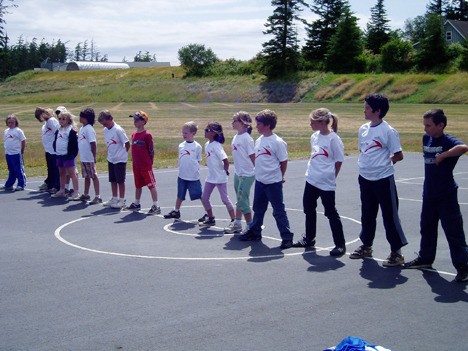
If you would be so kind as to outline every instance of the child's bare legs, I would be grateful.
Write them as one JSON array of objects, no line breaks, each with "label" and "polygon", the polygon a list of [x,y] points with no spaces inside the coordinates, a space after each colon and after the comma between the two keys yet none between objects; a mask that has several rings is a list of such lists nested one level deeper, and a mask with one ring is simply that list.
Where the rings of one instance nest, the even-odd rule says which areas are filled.
[{"label": "child's bare legs", "polygon": [[83,194],[88,195],[89,193],[90,186],[91,182],[91,179],[86,177],[85,179],[84,177],[84,187]]},{"label": "child's bare legs", "polygon": [[[100,184],[99,179],[96,175],[92,180],[93,182],[93,186],[95,191],[95,195],[98,196],[100,196]],[[89,190],[89,185],[88,187],[88,192]]]},{"label": "child's bare legs", "polygon": [[112,197],[116,199],[118,198],[118,184],[115,182],[111,182],[111,187]]},{"label": "child's bare legs", "polygon": [[65,187],[67,180],[67,176],[65,167],[58,167],[59,171],[60,181],[60,189],[59,191],[62,195],[65,191]]},{"label": "child's bare legs", "polygon": [[124,199],[125,197],[125,182],[121,182],[123,183],[118,183],[118,189],[120,197],[120,199]]},{"label": "child's bare legs", "polygon": [[75,171],[75,166],[71,166],[73,167],[65,167],[66,173],[67,174],[68,174],[72,182],[74,191],[76,196],[78,193],[79,186],[78,182],[78,178]]}]

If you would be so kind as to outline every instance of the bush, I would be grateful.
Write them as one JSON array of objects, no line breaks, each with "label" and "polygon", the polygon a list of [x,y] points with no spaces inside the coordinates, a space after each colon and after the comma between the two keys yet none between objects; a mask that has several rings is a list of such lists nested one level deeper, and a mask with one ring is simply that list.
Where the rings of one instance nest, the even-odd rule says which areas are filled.
[{"label": "bush", "polygon": [[403,72],[408,70],[412,65],[413,48],[410,43],[399,38],[394,38],[389,42],[382,46],[381,53],[381,66],[383,71],[388,73],[399,72]]}]

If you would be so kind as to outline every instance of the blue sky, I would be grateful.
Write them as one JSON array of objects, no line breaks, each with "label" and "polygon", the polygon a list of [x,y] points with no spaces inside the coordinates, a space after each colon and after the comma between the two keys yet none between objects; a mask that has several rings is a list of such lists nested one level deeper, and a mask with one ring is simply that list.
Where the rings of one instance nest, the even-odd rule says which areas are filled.
[{"label": "blue sky", "polygon": [[[262,43],[268,39],[263,33],[265,24],[273,9],[270,0],[102,0],[82,0],[78,1],[64,0],[14,0],[18,7],[13,9],[5,16],[7,32],[11,40],[10,44],[16,43],[21,34],[27,42],[37,37],[39,43],[43,38],[48,44],[59,39],[67,43],[67,48],[72,49],[80,42],[93,40],[102,54],[108,54],[109,60],[119,62],[125,57],[130,62],[139,51],[155,54],[158,61],[168,61],[173,65],[178,65],[177,52],[180,48],[191,43],[203,44],[214,51],[220,59],[234,58],[243,60],[253,58],[262,48]],[[424,14],[428,0],[387,0],[384,2],[391,28],[402,28],[406,19]],[[359,19],[360,25],[364,28],[370,16],[370,9],[378,0],[350,0],[351,9]],[[310,21],[314,19],[313,14],[304,10],[303,17]]]}]

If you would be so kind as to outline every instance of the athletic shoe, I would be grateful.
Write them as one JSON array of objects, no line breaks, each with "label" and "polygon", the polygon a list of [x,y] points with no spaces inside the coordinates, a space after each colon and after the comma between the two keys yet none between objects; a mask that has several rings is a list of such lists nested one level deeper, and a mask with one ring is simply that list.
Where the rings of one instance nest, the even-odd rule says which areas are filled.
[{"label": "athletic shoe", "polygon": [[363,245],[359,247],[350,255],[351,260],[352,259],[359,259],[363,258],[372,257],[372,253],[373,251],[371,247],[367,247]]},{"label": "athletic shoe", "polygon": [[199,223],[203,222],[207,219],[209,218],[207,214],[205,214],[200,218],[198,220]]},{"label": "athletic shoe", "polygon": [[234,220],[231,220],[231,221],[227,227],[225,228],[224,229],[224,233],[229,234],[237,233],[241,233],[242,231],[242,227],[241,223]]},{"label": "athletic shoe", "polygon": [[38,189],[40,191],[46,191],[48,190],[48,186],[47,183],[44,183],[40,185]]},{"label": "athletic shoe", "polygon": [[125,208],[126,204],[125,206],[125,200],[122,201],[118,200],[118,201],[113,203],[110,207],[114,209],[121,209]]},{"label": "athletic shoe", "polygon": [[292,240],[282,240],[282,242],[280,246],[280,250],[281,248],[282,250],[291,248],[293,245],[293,244]]},{"label": "athletic shoe", "polygon": [[69,195],[68,199],[71,201],[82,201],[81,196],[78,192],[76,195],[71,195],[71,196]]},{"label": "athletic shoe", "polygon": [[80,201],[87,202],[85,201],[90,201],[90,195],[84,194],[83,193],[80,197]]},{"label": "athletic shoe", "polygon": [[164,216],[165,219],[171,219],[171,218],[175,219],[179,219],[180,217],[180,211],[174,210],[172,210],[172,211],[165,215]]},{"label": "athletic shoe", "polygon": [[139,204],[131,203],[130,205],[124,208],[125,210],[134,211],[139,211],[141,209],[141,205]]},{"label": "athletic shoe", "polygon": [[65,189],[64,191],[66,195],[70,197],[73,196],[74,192],[74,189]]},{"label": "athletic shoe", "polygon": [[148,215],[160,214],[161,212],[161,211],[160,207],[155,206],[157,205],[152,205],[151,209],[147,212],[147,216]]},{"label": "athletic shoe", "polygon": [[199,226],[207,227],[214,226],[216,224],[215,219],[215,217],[210,217],[206,216],[208,217],[202,222],[199,221]]},{"label": "athletic shoe", "polygon": [[51,195],[52,198],[65,198],[68,196],[63,192],[59,191]]},{"label": "athletic shoe", "polygon": [[14,191],[14,187],[13,186],[9,186],[7,187],[3,185],[3,186],[0,187],[1,190],[8,191]]},{"label": "athletic shoe", "polygon": [[263,236],[255,234],[249,229],[248,229],[242,233],[239,237],[239,240],[242,241],[259,241],[263,238],[261,237]]},{"label": "athletic shoe", "polygon": [[383,262],[383,266],[386,267],[390,267],[403,265],[405,263],[404,258],[402,255],[396,252],[391,252],[386,261]]},{"label": "athletic shoe", "polygon": [[468,281],[468,267],[464,267],[457,270],[457,274],[454,280],[456,282],[463,282]]},{"label": "athletic shoe", "polygon": [[292,247],[302,247],[300,248],[314,247],[315,245],[315,240],[309,240],[305,238],[302,238],[302,239],[292,244]]},{"label": "athletic shoe", "polygon": [[110,207],[114,204],[118,202],[118,200],[113,198],[112,198],[107,201],[102,203],[102,205],[106,207]]},{"label": "athletic shoe", "polygon": [[58,190],[55,188],[51,188],[47,190],[49,192],[47,193],[53,194],[57,193]]},{"label": "athletic shoe", "polygon": [[329,252],[330,256],[341,256],[345,254],[346,252],[346,248],[344,247],[339,247],[337,246]]},{"label": "athletic shoe", "polygon": [[24,191],[24,187],[18,186],[15,188],[15,191]]},{"label": "athletic shoe", "polygon": [[102,198],[96,196],[93,200],[89,202],[90,205],[97,204],[102,204],[103,201]]},{"label": "athletic shoe", "polygon": [[404,268],[409,269],[428,268],[432,268],[432,265],[427,263],[424,263],[419,256],[413,260],[409,262],[404,264]]}]

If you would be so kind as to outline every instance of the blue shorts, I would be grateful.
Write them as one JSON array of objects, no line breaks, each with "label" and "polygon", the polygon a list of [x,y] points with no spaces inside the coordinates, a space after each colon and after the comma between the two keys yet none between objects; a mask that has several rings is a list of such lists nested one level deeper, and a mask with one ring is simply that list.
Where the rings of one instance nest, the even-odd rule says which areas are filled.
[{"label": "blue shorts", "polygon": [[56,162],[57,167],[62,168],[66,168],[75,167],[75,159],[67,159],[61,155],[57,155]]},{"label": "blue shorts", "polygon": [[191,201],[195,200],[200,199],[202,194],[202,188],[200,180],[196,180],[192,181],[182,179],[182,178],[178,177],[177,188],[177,198],[183,201],[185,200],[185,197],[188,190],[190,197]]}]

